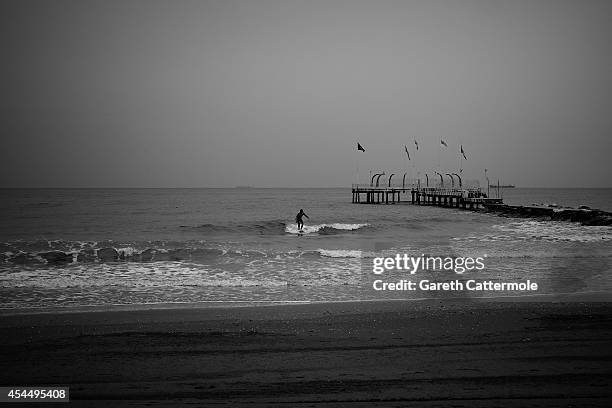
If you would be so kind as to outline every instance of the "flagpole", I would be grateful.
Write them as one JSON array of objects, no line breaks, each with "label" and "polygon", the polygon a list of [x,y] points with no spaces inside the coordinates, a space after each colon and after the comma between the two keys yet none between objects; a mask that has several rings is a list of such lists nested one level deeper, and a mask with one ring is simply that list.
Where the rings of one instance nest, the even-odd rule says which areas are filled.
[{"label": "flagpole", "polygon": [[[409,158],[408,162],[405,164],[407,165],[406,172],[409,176],[409,180],[412,179],[412,166],[413,166],[411,162],[412,162],[412,158]],[[407,150],[407,145],[406,148]]]},{"label": "flagpole", "polygon": [[[408,167],[407,154],[408,154],[406,150],[406,154],[404,157],[405,168],[405,172],[408,172]],[[406,149],[406,145],[405,148]]]},{"label": "flagpole", "polygon": [[[413,174],[416,170],[416,149],[413,156],[414,158],[413,164],[412,162],[411,176],[415,174]],[[410,187],[412,188],[415,186],[413,185]]]},{"label": "flagpole", "polygon": [[406,155],[405,157],[404,155],[404,175],[402,179],[402,187],[405,188],[405,179],[409,172],[409,163],[411,160],[410,154],[406,144],[404,146],[404,151]]},{"label": "flagpole", "polygon": [[[459,152],[458,155],[458,173],[461,174],[462,172],[461,152]],[[462,148],[462,143],[461,138],[459,135],[457,138],[458,142],[459,140],[460,148]]]},{"label": "flagpole", "polygon": [[[417,177],[417,188],[420,187],[420,172],[417,166],[416,165],[416,158],[415,158],[415,162],[414,164],[416,169]],[[416,147],[415,153],[415,157],[416,157],[416,151],[418,151],[418,144],[416,140],[416,138],[414,138],[414,143]]]},{"label": "flagpole", "polygon": [[359,184],[359,158],[358,160],[359,151],[357,152],[356,163],[356,181],[357,187]]},{"label": "flagpole", "polygon": [[441,167],[440,163],[441,149],[441,144],[442,146],[441,140],[438,144],[439,147],[438,152],[438,157],[437,170],[440,171],[440,165]]},{"label": "flagpole", "polygon": [[[458,154],[458,172],[461,173],[462,173],[462,166],[461,157],[462,159],[461,155],[462,155],[460,151]],[[462,146],[461,143],[460,146]]]},{"label": "flagpole", "polygon": [[[359,184],[359,159],[360,158],[356,157],[356,180],[358,186]],[[359,152],[365,152],[365,149],[361,146],[359,142],[357,142],[357,156],[359,156]]]}]

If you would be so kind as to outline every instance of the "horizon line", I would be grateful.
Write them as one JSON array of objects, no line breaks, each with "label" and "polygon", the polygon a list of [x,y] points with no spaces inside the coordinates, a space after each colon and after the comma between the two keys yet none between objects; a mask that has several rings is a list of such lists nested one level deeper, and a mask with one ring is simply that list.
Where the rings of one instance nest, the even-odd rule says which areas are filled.
[{"label": "horizon line", "polygon": [[[71,189],[75,190],[114,189],[216,189],[239,190],[264,189],[350,189],[352,186],[321,187],[310,187],[262,186],[238,186],[226,187],[213,186],[185,187],[175,187],[159,186],[155,187],[137,186],[96,186],[92,187],[78,186],[40,186],[10,187],[0,186],[0,190],[24,190],[28,189],[33,190]],[[510,188],[502,187],[505,189],[612,189],[612,186],[605,187],[601,186],[586,186],[577,187],[573,186],[553,187],[531,186],[515,186]],[[496,188],[496,185],[491,185],[490,188]],[[486,186],[481,187],[486,189]]]}]

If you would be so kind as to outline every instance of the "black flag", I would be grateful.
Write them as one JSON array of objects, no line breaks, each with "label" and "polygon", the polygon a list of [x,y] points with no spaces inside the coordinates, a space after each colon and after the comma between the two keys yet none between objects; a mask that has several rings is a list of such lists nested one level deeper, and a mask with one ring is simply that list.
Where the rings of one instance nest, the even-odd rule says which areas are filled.
[{"label": "black flag", "polygon": [[414,142],[416,146],[416,149],[418,152],[419,148],[418,144],[415,138]]},{"label": "black flag", "polygon": [[461,146],[461,153],[463,156],[466,161],[467,159],[467,158],[463,149],[462,144]]},{"label": "black flag", "polygon": [[365,152],[365,149],[359,144],[361,143],[358,143],[357,148],[358,151],[362,151]]},{"label": "black flag", "polygon": [[410,155],[406,145],[405,146],[405,151],[407,155],[409,161],[410,159],[411,161],[410,156]]}]

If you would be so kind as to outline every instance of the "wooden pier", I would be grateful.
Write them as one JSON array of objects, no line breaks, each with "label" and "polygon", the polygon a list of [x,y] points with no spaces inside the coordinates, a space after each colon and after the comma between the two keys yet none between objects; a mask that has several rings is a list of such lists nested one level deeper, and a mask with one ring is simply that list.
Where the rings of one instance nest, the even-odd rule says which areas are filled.
[{"label": "wooden pier", "polygon": [[478,210],[506,217],[533,218],[541,221],[545,220],[556,221],[577,222],[583,225],[596,226],[612,226],[612,213],[583,206],[579,208],[567,208],[511,205],[504,205],[502,198],[489,198],[479,187],[461,188],[426,187],[422,188],[417,185],[403,186],[392,186],[379,187],[368,185],[353,184],[352,189],[353,203],[364,204],[390,204],[403,203],[417,205],[435,206],[451,208],[459,208],[469,210]]},{"label": "wooden pier", "polygon": [[[395,186],[375,187],[377,186],[353,184],[352,189],[352,202],[362,204],[393,204],[404,202],[415,205],[430,205],[443,207],[469,209],[476,209],[488,204],[503,204],[502,198],[489,198],[479,187],[473,188],[445,188],[441,187]],[[406,196],[402,202],[402,195]]]}]

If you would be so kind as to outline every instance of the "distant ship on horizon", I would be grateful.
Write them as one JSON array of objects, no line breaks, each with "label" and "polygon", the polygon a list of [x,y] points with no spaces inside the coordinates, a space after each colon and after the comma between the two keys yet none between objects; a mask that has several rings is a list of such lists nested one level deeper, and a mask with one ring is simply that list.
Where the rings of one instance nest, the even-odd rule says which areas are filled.
[{"label": "distant ship on horizon", "polygon": [[500,188],[514,188],[517,186],[510,184],[506,184],[508,185],[499,185]]}]

